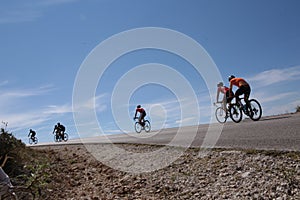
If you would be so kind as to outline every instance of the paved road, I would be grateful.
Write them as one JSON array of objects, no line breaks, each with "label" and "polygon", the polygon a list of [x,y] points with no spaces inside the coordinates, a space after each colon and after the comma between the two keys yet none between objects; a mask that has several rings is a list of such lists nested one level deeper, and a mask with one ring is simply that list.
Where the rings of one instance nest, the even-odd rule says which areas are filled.
[{"label": "paved road", "polygon": [[[220,136],[217,141],[215,147],[230,148],[258,149],[273,150],[285,150],[300,151],[300,114],[293,114],[291,115],[286,115],[262,118],[260,121],[256,122],[246,119],[238,124],[232,122],[228,122],[224,125]],[[125,134],[106,136],[102,136],[80,140],[71,140],[66,143],[59,143],[57,144],[88,143],[105,143],[109,142],[118,143],[132,143],[155,144],[179,146],[184,146],[201,147],[208,130],[208,125],[199,125],[201,126],[185,127],[182,131],[178,132],[178,128],[167,129],[156,132],[137,134]]]}]

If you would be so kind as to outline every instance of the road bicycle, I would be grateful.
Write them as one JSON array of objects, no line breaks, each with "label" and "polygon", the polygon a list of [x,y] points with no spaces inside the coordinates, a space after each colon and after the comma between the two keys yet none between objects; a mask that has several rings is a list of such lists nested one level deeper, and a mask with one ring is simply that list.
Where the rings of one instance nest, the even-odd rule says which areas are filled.
[{"label": "road bicycle", "polygon": [[140,124],[137,117],[136,119],[135,117],[135,120],[137,120],[135,123],[134,127],[136,132],[139,133],[141,133],[142,130],[145,130],[146,132],[150,132],[151,128],[151,125],[149,120],[145,120],[145,119],[141,121],[143,122],[140,122],[144,124],[144,126],[141,125],[143,124]]},{"label": "road bicycle", "polygon": [[215,112],[215,116],[218,122],[221,123],[225,123],[227,121],[228,117],[230,117],[229,109],[227,105],[226,106],[227,111],[225,111],[224,107],[223,102],[218,102],[213,104],[217,107]]},{"label": "road bicycle", "polygon": [[32,137],[29,137],[29,143],[30,145],[35,144],[39,143],[38,142],[38,139],[35,135],[32,139]]},{"label": "road bicycle", "polygon": [[68,137],[69,137],[67,133],[65,132],[63,136],[63,139],[60,133],[58,133],[54,134],[54,140],[55,142],[59,142],[64,141],[64,142],[68,141]]},{"label": "road bicycle", "polygon": [[[230,117],[234,122],[238,123],[242,120],[243,114],[243,113],[248,116],[250,116],[248,117],[254,121],[258,121],[261,118],[262,114],[262,108],[258,100],[254,99],[250,99],[248,105],[250,106],[247,106],[244,100],[244,98],[239,98],[239,100],[229,106],[229,109]],[[243,99],[244,103],[243,105],[242,101]]]}]

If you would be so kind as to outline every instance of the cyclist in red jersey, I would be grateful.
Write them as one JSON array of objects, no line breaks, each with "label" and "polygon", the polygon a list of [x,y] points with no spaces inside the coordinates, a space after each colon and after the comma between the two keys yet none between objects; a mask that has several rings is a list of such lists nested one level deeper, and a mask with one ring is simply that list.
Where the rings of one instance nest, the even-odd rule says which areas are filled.
[{"label": "cyclist in red jersey", "polygon": [[238,102],[239,100],[239,96],[243,94],[244,94],[244,99],[246,103],[247,106],[249,106],[249,98],[251,91],[250,85],[242,78],[236,78],[235,76],[231,75],[228,79],[230,83],[230,89],[231,91],[233,86],[237,86],[238,88],[234,95],[236,98]]},{"label": "cyclist in red jersey", "polygon": [[[233,96],[233,93],[231,89],[226,86],[224,86],[223,82],[221,82],[217,84],[218,89],[217,90],[217,101],[215,102],[220,103],[222,103],[223,108],[226,112],[227,110],[226,104],[231,102],[232,98],[231,96],[230,98],[230,95]],[[220,93],[224,94],[223,97],[223,98],[220,102],[219,99]]]},{"label": "cyclist in red jersey", "polygon": [[135,120],[137,117],[136,118],[138,111],[140,114],[138,118],[140,125],[144,127],[145,123],[144,122],[144,118],[146,115],[146,111],[140,106],[142,105],[138,105],[136,109],[135,115],[134,118]]}]

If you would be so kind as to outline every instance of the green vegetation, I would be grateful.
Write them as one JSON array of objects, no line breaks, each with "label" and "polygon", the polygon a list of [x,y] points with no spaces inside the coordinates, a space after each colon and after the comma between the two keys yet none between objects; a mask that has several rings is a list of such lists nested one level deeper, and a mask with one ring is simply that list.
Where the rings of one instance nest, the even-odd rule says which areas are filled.
[{"label": "green vegetation", "polygon": [[299,113],[300,112],[300,108],[299,104],[296,108],[296,113]]},{"label": "green vegetation", "polygon": [[24,199],[21,195],[28,196],[32,196],[38,198],[42,198],[41,192],[47,188],[47,184],[51,182],[51,178],[46,171],[49,166],[49,159],[46,153],[41,151],[34,150],[26,146],[22,141],[17,139],[10,133],[1,128],[0,135],[0,165],[3,169],[9,176],[13,185],[19,187],[26,189],[27,194],[23,192],[17,193],[18,197]]},{"label": "green vegetation", "polygon": [[25,149],[25,145],[21,141],[16,139],[12,134],[7,132],[3,129],[1,129],[0,136],[0,164],[3,165],[3,169],[7,172],[6,173],[12,176],[15,176],[23,172],[22,171],[23,166],[22,165],[25,154],[26,155],[24,151]]}]

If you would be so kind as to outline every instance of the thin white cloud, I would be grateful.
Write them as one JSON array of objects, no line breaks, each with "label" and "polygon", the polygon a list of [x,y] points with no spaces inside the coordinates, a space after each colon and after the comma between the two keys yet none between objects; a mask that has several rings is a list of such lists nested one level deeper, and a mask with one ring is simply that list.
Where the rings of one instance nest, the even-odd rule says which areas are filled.
[{"label": "thin white cloud", "polygon": [[28,129],[33,128],[37,131],[43,134],[39,134],[39,141],[51,139],[51,133],[53,129],[52,125],[57,121],[61,121],[68,122],[68,120],[70,124],[65,124],[69,131],[69,136],[72,137],[76,136],[76,132],[73,127],[71,117],[72,117],[71,113],[71,107],[67,105],[60,106],[48,106],[47,109],[42,108],[38,109],[34,109],[27,111],[14,111],[16,112],[8,111],[0,113],[0,120],[8,122],[8,126],[7,130],[12,133],[18,135],[16,136],[26,142],[27,140]]},{"label": "thin white cloud", "polygon": [[260,93],[256,93],[255,98],[258,98],[261,103],[267,103],[276,101],[284,99],[288,99],[286,98],[294,96],[298,93],[294,92],[287,92],[285,93],[281,93],[270,95],[272,94]]},{"label": "thin white cloud", "polygon": [[13,132],[16,131],[29,128],[29,127],[33,127],[45,122],[48,121],[50,116],[48,115],[42,115],[38,112],[33,112],[35,111],[31,112],[26,112],[20,113],[6,114],[0,115],[0,119],[1,119],[8,122],[8,126]]},{"label": "thin white cloud", "polygon": [[34,21],[43,15],[42,14],[40,11],[34,10],[9,10],[11,11],[6,11],[1,13],[0,18],[0,24],[16,23],[23,22],[27,22]]},{"label": "thin white cloud", "polygon": [[3,98],[11,98],[9,99],[21,98],[33,96],[43,95],[53,90],[54,89],[52,86],[46,85],[48,86],[43,86],[38,88],[28,89],[5,89],[0,91],[1,92],[0,97]]},{"label": "thin white cloud", "polygon": [[84,109],[92,110],[96,110],[98,112],[105,112],[103,111],[107,110],[107,104],[106,106],[107,100],[105,99],[109,96],[107,95],[109,94],[105,93],[96,96],[88,100],[80,105],[74,105],[75,110]]},{"label": "thin white cloud", "polygon": [[7,80],[0,82],[0,87],[2,87],[8,84],[10,82]]},{"label": "thin white cloud", "polygon": [[48,106],[46,110],[42,113],[47,114],[61,114],[70,113],[74,112],[72,110],[72,106],[68,104],[64,105],[60,105],[62,106],[55,105],[52,105]]},{"label": "thin white cloud", "polygon": [[253,77],[247,79],[258,87],[268,86],[273,84],[281,82],[288,81],[300,80],[300,66],[295,66],[297,67],[293,67],[281,69],[274,69],[265,71],[258,74]]},{"label": "thin white cloud", "polygon": [[[155,103],[156,107],[160,107],[161,110],[157,110],[157,108],[149,114],[151,114],[150,118],[151,117],[155,121],[157,121],[158,125],[156,128],[159,129],[165,127],[172,127],[184,124],[185,126],[188,125],[195,125],[195,121],[199,121],[198,109],[200,108],[196,107],[193,106],[195,102],[188,97],[187,97],[183,99],[174,99],[174,98]],[[145,106],[151,108],[151,104],[147,105]],[[185,118],[182,116],[185,112]]]},{"label": "thin white cloud", "polygon": [[18,23],[35,21],[41,17],[42,17],[46,8],[52,6],[58,6],[63,4],[72,3],[80,0],[29,0],[25,2],[13,1],[11,1],[7,3],[2,5],[0,9],[0,24]]},{"label": "thin white cloud", "polygon": [[300,100],[296,100],[291,102],[290,102],[279,106],[275,104],[274,105],[265,107],[263,111],[266,116],[270,115],[283,114],[288,113],[292,113],[296,111],[296,108],[299,104],[300,106]]},{"label": "thin white cloud", "polygon": [[45,126],[44,124],[52,119],[58,115],[69,113],[73,110],[71,108],[68,104],[60,106],[55,106],[51,105],[46,108],[41,105],[36,105],[28,107],[23,101],[27,102],[27,100],[34,100],[31,102],[36,102],[39,98],[43,99],[43,97],[51,92],[55,89],[52,85],[45,85],[40,87],[34,88],[18,89],[20,88],[12,88],[7,83],[6,87],[2,87],[0,90],[0,108],[1,112],[0,115],[0,120],[6,121],[10,124],[8,126],[10,131],[19,131],[23,132],[24,130],[32,127],[36,127]]}]

